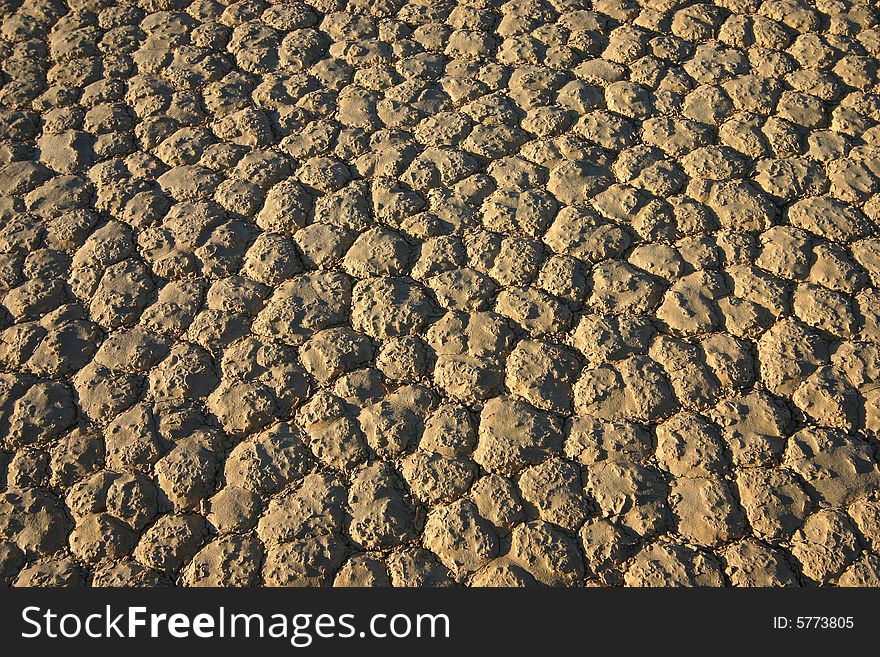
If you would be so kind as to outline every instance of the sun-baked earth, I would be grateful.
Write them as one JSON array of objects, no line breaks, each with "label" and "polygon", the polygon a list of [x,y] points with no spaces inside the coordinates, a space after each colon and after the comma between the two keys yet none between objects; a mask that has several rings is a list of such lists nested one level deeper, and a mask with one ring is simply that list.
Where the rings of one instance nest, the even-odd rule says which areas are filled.
[{"label": "sun-baked earth", "polygon": [[880,9],[850,0],[725,0],[711,4],[655,0],[386,0],[222,1],[0,0],[0,579],[10,585],[395,585],[880,585]]}]

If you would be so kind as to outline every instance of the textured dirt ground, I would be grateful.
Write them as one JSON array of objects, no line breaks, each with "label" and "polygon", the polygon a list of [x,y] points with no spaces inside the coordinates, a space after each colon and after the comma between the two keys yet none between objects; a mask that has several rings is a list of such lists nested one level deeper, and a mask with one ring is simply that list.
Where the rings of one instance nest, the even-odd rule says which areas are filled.
[{"label": "textured dirt ground", "polygon": [[880,238],[880,13],[871,2],[608,0],[415,0],[202,1],[0,0],[0,579],[13,585],[703,585],[880,584]]}]

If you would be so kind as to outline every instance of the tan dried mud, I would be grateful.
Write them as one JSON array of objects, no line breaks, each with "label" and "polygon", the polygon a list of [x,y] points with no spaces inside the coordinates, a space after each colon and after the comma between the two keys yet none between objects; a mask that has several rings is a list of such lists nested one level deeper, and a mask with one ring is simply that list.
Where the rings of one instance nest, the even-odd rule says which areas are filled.
[{"label": "tan dried mud", "polygon": [[283,586],[879,585],[880,579],[880,11],[875,4],[840,0],[724,0],[710,4],[665,0],[310,0],[273,3],[267,0],[0,0],[0,582],[8,585]]}]

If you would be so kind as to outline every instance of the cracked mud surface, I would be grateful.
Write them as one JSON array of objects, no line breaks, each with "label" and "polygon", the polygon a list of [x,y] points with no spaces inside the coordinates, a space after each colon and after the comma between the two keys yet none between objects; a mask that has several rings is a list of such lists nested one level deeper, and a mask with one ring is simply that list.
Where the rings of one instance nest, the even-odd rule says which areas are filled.
[{"label": "cracked mud surface", "polygon": [[413,0],[202,1],[0,0],[0,580],[12,585],[471,585],[880,585],[880,238],[880,9],[848,0],[725,0],[711,4],[655,0]]}]

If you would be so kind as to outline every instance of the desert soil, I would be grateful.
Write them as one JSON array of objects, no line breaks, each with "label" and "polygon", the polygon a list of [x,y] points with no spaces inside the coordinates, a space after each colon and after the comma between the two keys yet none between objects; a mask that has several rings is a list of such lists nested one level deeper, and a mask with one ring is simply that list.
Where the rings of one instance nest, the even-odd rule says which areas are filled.
[{"label": "desert soil", "polygon": [[0,0],[0,581],[14,585],[428,586],[449,585],[880,585],[880,93],[880,9],[845,0],[725,0],[711,4],[656,0],[388,0],[222,1]]}]

